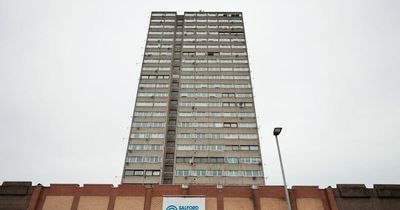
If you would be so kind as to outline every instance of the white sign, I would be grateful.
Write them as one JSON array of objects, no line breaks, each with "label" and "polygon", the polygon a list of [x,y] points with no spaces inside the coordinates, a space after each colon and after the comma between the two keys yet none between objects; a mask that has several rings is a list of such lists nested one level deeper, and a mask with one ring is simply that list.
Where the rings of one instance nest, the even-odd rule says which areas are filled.
[{"label": "white sign", "polygon": [[163,200],[163,205],[162,210],[205,210],[205,198],[203,197],[164,197]]}]

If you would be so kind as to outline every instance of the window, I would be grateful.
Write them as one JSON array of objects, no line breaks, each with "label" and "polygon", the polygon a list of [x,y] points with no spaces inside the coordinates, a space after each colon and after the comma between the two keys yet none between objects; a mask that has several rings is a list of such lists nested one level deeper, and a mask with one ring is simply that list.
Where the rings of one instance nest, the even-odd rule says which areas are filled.
[{"label": "window", "polygon": [[194,159],[194,163],[207,163],[208,162],[208,158],[206,157],[195,157]]},{"label": "window", "polygon": [[142,75],[141,78],[144,79],[169,79],[169,75]]},{"label": "window", "polygon": [[204,122],[179,122],[178,125],[180,127],[192,127],[190,128],[205,127],[212,128],[223,127],[222,125],[224,124],[220,123]]},{"label": "window", "polygon": [[237,128],[238,127],[238,123],[234,122],[224,122],[223,126],[226,128]]},{"label": "window", "polygon": [[256,139],[258,138],[257,134],[253,133],[180,133],[179,135],[178,133],[178,138],[195,139]]},{"label": "window", "polygon": [[137,128],[144,127],[165,127],[165,123],[163,122],[133,122],[132,125],[132,127],[139,127]]},{"label": "window", "polygon": [[206,176],[207,172],[206,170],[192,170],[191,173],[192,171],[191,175],[194,176]]},{"label": "window", "polygon": [[182,67],[182,71],[194,71],[194,67]]},{"label": "window", "polygon": [[187,35],[194,35],[194,31],[185,31],[184,34]]},{"label": "window", "polygon": [[261,159],[257,157],[241,157],[239,160],[240,163],[249,164],[257,164],[261,163]]},{"label": "window", "polygon": [[143,170],[126,170],[125,172],[125,176],[144,176],[142,175],[149,176],[160,176],[160,171],[158,170],[145,170],[147,171]]},{"label": "window", "polygon": [[142,83],[144,84],[140,84],[139,86],[141,89],[146,88],[168,88],[169,86],[168,84],[164,83]]},{"label": "window", "polygon": [[[195,52],[183,52],[182,55],[184,56],[188,56],[193,57],[195,54]],[[186,42],[186,39],[185,40]],[[194,40],[194,39],[193,38],[193,40]]]},{"label": "window", "polygon": [[250,150],[250,146],[240,146],[240,150],[244,150],[245,151]]},{"label": "window", "polygon": [[130,156],[129,158],[128,156],[126,162],[129,163],[156,163],[160,162],[160,157],[154,156],[145,157],[141,156]]},{"label": "window", "polygon": [[214,151],[223,151],[224,149],[224,145],[209,145],[210,150],[209,148],[209,150]]},{"label": "window", "polygon": [[221,68],[221,71],[232,71],[232,68],[228,68],[224,67],[226,68]]},{"label": "window", "polygon": [[145,112],[136,112],[135,111],[134,116],[145,117],[149,117],[153,116],[157,117],[166,116],[166,112],[147,112],[143,111]]},{"label": "window", "polygon": [[222,176],[223,175],[222,170],[210,170],[209,172],[208,170],[208,175],[211,176]]},{"label": "window", "polygon": [[176,176],[189,176],[189,170],[176,170]]},{"label": "window", "polygon": [[252,98],[252,94],[250,93],[239,93],[235,95],[237,96],[235,97],[245,97]]},{"label": "window", "polygon": [[124,175],[127,176],[133,176],[134,175],[134,171],[132,170],[125,170],[125,171]]},{"label": "window", "polygon": [[246,60],[233,60],[233,63],[248,63],[248,61]]},{"label": "window", "polygon": [[169,94],[161,92],[151,93],[147,93],[139,92],[138,95],[138,97],[167,97],[168,95]]},{"label": "window", "polygon": [[[170,52],[160,52],[160,55],[163,56],[169,56],[173,54]],[[165,39],[164,38],[164,40],[165,40]]]},{"label": "window", "polygon": [[179,144],[181,145],[177,145],[177,150],[189,150],[187,151],[193,150],[193,149],[192,145],[185,145]]},{"label": "window", "polygon": [[164,134],[162,133],[132,133],[131,136],[131,138],[146,138],[150,139],[157,138],[164,138]]},{"label": "window", "polygon": [[248,72],[249,70],[249,68],[247,67],[236,67],[232,69],[235,71],[244,71]]},{"label": "window", "polygon": [[151,145],[145,144],[131,144],[128,146],[128,150],[150,150],[155,151],[162,150],[162,145],[160,144],[149,144]]},{"label": "window", "polygon": [[176,163],[192,163],[193,161],[192,162],[192,157],[177,157],[176,159]]},{"label": "window", "polygon": [[244,172],[244,176],[251,177],[262,177],[263,175],[262,171],[254,170],[245,170]]},{"label": "window", "polygon": [[176,176],[225,176],[238,176],[257,177],[261,177],[263,176],[262,171],[254,170],[228,170],[224,171],[220,170],[212,170],[198,169],[196,170],[177,170],[176,172]]},{"label": "window", "polygon": [[208,52],[207,55],[210,56],[219,56],[219,52]]},{"label": "window", "polygon": [[229,171],[225,171],[227,177],[228,176],[241,176],[242,172],[241,174],[241,171],[237,170],[227,170]]},{"label": "window", "polygon": [[255,117],[255,114],[251,112],[179,112],[178,115],[184,117],[189,117],[193,116],[198,117]]},{"label": "window", "polygon": [[180,157],[177,157],[176,159],[176,163],[184,163],[184,158]]},{"label": "window", "polygon": [[227,163],[231,164],[235,164],[239,163],[239,159],[236,157],[228,157],[226,158],[227,162]]},{"label": "window", "polygon": [[222,105],[224,107],[235,107],[236,105],[236,103],[234,102],[223,102]]},{"label": "window", "polygon": [[135,170],[134,172],[134,176],[143,176],[144,172],[143,170]]},{"label": "window", "polygon": [[235,93],[222,93],[222,97],[235,97]]},{"label": "window", "polygon": [[259,146],[249,146],[251,151],[254,151],[259,150]]},{"label": "window", "polygon": [[166,112],[159,112],[155,111],[153,112],[149,111],[145,111],[141,112],[137,111],[139,112],[135,112],[134,115],[135,116],[143,116],[141,117],[145,116],[148,117],[155,116],[159,117],[162,116],[166,116]]},{"label": "window", "polygon": [[224,163],[224,158],[222,157],[210,157],[209,162],[212,163]]}]

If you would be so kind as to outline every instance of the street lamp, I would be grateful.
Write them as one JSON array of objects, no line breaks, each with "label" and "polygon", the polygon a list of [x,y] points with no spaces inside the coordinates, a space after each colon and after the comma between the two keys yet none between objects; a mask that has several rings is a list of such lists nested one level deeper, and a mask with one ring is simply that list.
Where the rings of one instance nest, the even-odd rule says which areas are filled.
[{"label": "street lamp", "polygon": [[276,127],[275,129],[274,127],[273,135],[275,136],[278,152],[280,163],[283,179],[284,183],[284,187],[286,199],[287,200],[288,210],[291,210],[291,206],[290,202],[289,195],[287,187],[285,175],[282,160],[278,139],[277,135],[278,136],[281,133],[282,129],[281,127]]}]

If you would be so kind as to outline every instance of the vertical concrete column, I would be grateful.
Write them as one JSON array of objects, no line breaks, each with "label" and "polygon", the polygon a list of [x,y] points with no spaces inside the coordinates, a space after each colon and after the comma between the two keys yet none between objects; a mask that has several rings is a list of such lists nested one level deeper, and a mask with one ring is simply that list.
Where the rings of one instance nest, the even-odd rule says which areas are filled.
[{"label": "vertical concrete column", "polygon": [[150,210],[151,208],[152,192],[153,189],[151,188],[146,188],[145,197],[145,199],[144,210]]},{"label": "vertical concrete column", "polygon": [[224,200],[223,193],[223,189],[217,189],[217,210],[224,210]]},{"label": "vertical concrete column", "polygon": [[338,209],[335,198],[333,190],[331,187],[329,187],[325,189],[326,196],[329,204],[330,210],[338,210]]},{"label": "vertical concrete column", "polygon": [[77,187],[77,190],[75,194],[74,195],[73,201],[71,206],[71,210],[77,210],[78,208],[80,198],[81,194],[82,187],[81,189],[81,187]]},{"label": "vertical concrete column", "polygon": [[114,187],[111,191],[111,193],[109,199],[107,210],[113,210],[115,205],[116,196],[117,192],[117,189],[115,188]]},{"label": "vertical concrete column", "polygon": [[290,201],[291,206],[292,210],[297,210],[298,208],[297,209],[297,204],[295,196],[296,195],[293,190],[294,189],[288,189],[288,190]]},{"label": "vertical concrete column", "polygon": [[252,192],[252,197],[254,206],[254,210],[261,210],[260,204],[260,200],[259,191],[258,189],[253,189]]},{"label": "vertical concrete column", "polygon": [[186,189],[182,189],[181,191],[183,195],[190,195],[189,190],[188,188],[184,188]]},{"label": "vertical concrete column", "polygon": [[27,210],[36,210],[37,208],[38,202],[39,204],[39,199],[40,199],[43,188],[43,187],[39,185],[35,187],[33,191],[29,205]]}]

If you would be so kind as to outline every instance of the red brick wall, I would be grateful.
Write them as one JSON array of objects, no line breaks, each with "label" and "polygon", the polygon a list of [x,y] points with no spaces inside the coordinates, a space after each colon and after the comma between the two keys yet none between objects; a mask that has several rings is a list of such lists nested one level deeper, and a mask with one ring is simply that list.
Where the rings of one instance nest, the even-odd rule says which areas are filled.
[{"label": "red brick wall", "polygon": [[[97,198],[101,198],[104,206],[104,196],[108,197],[107,210],[114,210],[115,202],[117,197],[126,196],[130,196],[133,198],[143,198],[145,203],[139,202],[142,206],[136,206],[135,209],[142,209],[146,210],[159,209],[160,198],[165,195],[201,195],[214,202],[211,206],[216,206],[218,210],[222,210],[232,208],[239,209],[252,207],[255,210],[270,210],[272,205],[277,207],[274,209],[285,209],[286,205],[285,198],[284,190],[282,186],[259,186],[258,189],[252,189],[248,186],[224,186],[221,190],[213,185],[192,185],[185,189],[180,185],[155,185],[151,186],[139,185],[121,185],[117,187],[110,185],[86,185],[82,186],[71,184],[53,184],[48,187],[39,186],[35,187],[28,210],[42,210],[48,196],[73,196],[71,210],[80,210],[79,203],[81,196],[93,196],[93,202]],[[296,186],[289,190],[293,210],[301,210],[305,208],[320,210],[337,210],[332,189],[321,189],[312,186],[304,187]],[[236,201],[239,205],[234,205]],[[151,207],[153,202],[153,209]]]}]

